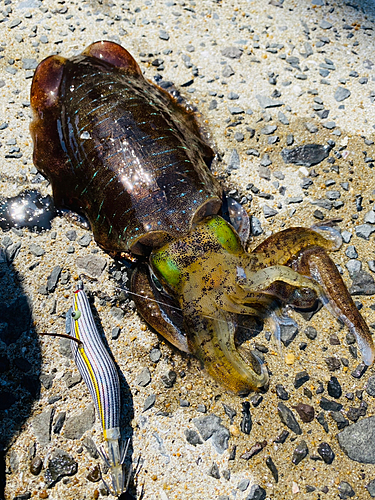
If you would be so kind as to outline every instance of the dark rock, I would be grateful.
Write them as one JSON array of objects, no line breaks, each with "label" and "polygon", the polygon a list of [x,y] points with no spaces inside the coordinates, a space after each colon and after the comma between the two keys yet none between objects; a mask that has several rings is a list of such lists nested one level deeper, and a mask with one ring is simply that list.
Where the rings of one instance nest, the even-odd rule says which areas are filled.
[{"label": "dark rock", "polygon": [[277,484],[279,478],[278,471],[271,457],[268,457],[266,460],[266,464],[269,469],[270,470],[275,481]]},{"label": "dark rock", "polygon": [[246,434],[250,434],[252,426],[252,422],[250,410],[250,403],[248,402],[242,402],[242,418],[240,426],[241,431]]},{"label": "dark rock", "polygon": [[350,294],[355,295],[375,295],[375,282],[373,277],[368,273],[364,271],[359,271],[350,276],[352,280],[352,285],[349,290]]},{"label": "dark rock", "polygon": [[234,409],[227,405],[223,403],[222,402],[224,410],[226,414],[230,419],[231,423],[233,423],[234,418],[237,414],[237,413]]},{"label": "dark rock", "polygon": [[314,327],[308,326],[305,330],[304,332],[307,337],[311,340],[315,340],[315,339],[317,336],[317,331]]},{"label": "dark rock", "polygon": [[61,412],[60,411],[56,419],[53,429],[53,433],[55,434],[59,434],[64,424],[66,416],[66,412],[64,411]]},{"label": "dark rock", "polygon": [[147,396],[144,403],[143,412],[147,411],[148,410],[152,407],[153,407],[156,401],[156,395],[154,394],[150,394],[152,395]]},{"label": "dark rock", "polygon": [[251,448],[250,450],[246,452],[242,455],[239,457],[242,459],[248,460],[262,451],[262,449],[266,447],[267,443],[265,440],[261,442],[256,442]]},{"label": "dark rock", "polygon": [[366,390],[367,394],[373,397],[375,397],[375,375],[374,375],[370,377],[369,378],[365,387],[365,392]]},{"label": "dark rock", "polygon": [[324,359],[326,360],[325,361],[329,370],[332,371],[336,371],[340,369],[341,368],[341,364],[340,360],[334,357],[328,357]]},{"label": "dark rock", "polygon": [[229,431],[221,423],[221,419],[214,414],[203,417],[196,418],[192,420],[193,423],[199,432],[203,439],[205,441],[212,437],[212,443],[214,447],[218,453],[223,453],[228,447],[228,442],[230,435]]},{"label": "dark rock", "polygon": [[322,397],[320,402],[320,406],[323,410],[328,411],[340,411],[343,407],[343,405],[334,401],[328,399],[324,397]]},{"label": "dark rock", "polygon": [[301,403],[293,407],[297,412],[304,423],[312,422],[314,420],[315,414],[314,408],[307,404]]},{"label": "dark rock", "polygon": [[345,428],[342,432],[338,434],[337,438],[340,446],[350,459],[354,460],[361,463],[368,463],[375,464],[375,448],[371,444],[375,442],[375,416],[362,419],[355,423]]},{"label": "dark rock", "polygon": [[249,494],[246,498],[246,500],[265,500],[266,498],[266,490],[260,486],[256,484],[255,484],[251,486],[251,488]]},{"label": "dark rock", "polygon": [[337,425],[338,430],[342,430],[344,428],[349,425],[349,422],[344,416],[341,412],[335,411],[334,412],[330,412],[330,415],[336,423]]},{"label": "dark rock", "polygon": [[62,450],[56,449],[52,454],[52,456],[48,463],[48,465],[45,474],[45,480],[48,487],[52,487],[61,479],[66,476],[72,476],[76,474],[78,469],[78,465],[70,455]]},{"label": "dark rock", "polygon": [[102,478],[100,468],[98,464],[97,464],[89,470],[89,472],[86,477],[88,481],[93,482],[97,482]]},{"label": "dark rock", "polygon": [[316,419],[321,426],[322,426],[326,433],[330,432],[329,431],[328,425],[325,418],[324,412],[321,412],[317,415]]},{"label": "dark rock", "polygon": [[300,427],[292,411],[282,403],[280,403],[282,402],[278,403],[278,413],[281,421],[291,430],[297,434],[302,434],[301,428]]},{"label": "dark rock", "polygon": [[334,376],[333,375],[327,385],[328,394],[332,397],[336,399],[340,398],[342,394],[342,389],[338,379]]},{"label": "dark rock", "polygon": [[208,475],[216,479],[220,479],[220,474],[218,466],[215,461],[213,463],[208,471]]},{"label": "dark rock", "polygon": [[280,327],[280,339],[286,347],[289,346],[296,336],[298,332],[298,326],[293,324],[289,325],[281,324]]},{"label": "dark rock", "polygon": [[348,483],[344,481],[341,481],[338,487],[340,500],[341,499],[345,499],[344,500],[355,496],[355,492],[349,483]]},{"label": "dark rock", "polygon": [[293,453],[292,462],[294,465],[298,465],[307,455],[309,451],[306,443],[303,439],[297,446],[295,449]]},{"label": "dark rock", "polygon": [[318,448],[318,452],[321,457],[326,464],[330,464],[333,462],[335,455],[332,450],[329,444],[325,442],[323,442],[319,444]]},{"label": "dark rock", "polygon": [[368,368],[368,366],[364,363],[363,362],[359,364],[351,374],[354,378],[358,378],[358,379],[362,377],[367,370]]},{"label": "dark rock", "polygon": [[375,498],[375,479],[371,481],[366,485],[366,489],[368,490],[368,492],[372,498]]},{"label": "dark rock", "polygon": [[252,396],[251,396],[250,400],[251,404],[255,407],[258,407],[261,403],[263,400],[263,396],[260,394],[257,393]]},{"label": "dark rock", "polygon": [[163,383],[166,388],[172,388],[176,381],[177,377],[177,375],[175,371],[171,370],[169,370],[168,373],[161,376],[161,379]]},{"label": "dark rock", "polygon": [[186,429],[185,431],[185,435],[187,442],[195,446],[198,444],[202,444],[203,442],[196,431],[190,429]]},{"label": "dark rock", "polygon": [[278,397],[282,400],[288,400],[290,396],[289,395],[282,384],[277,384],[276,387],[276,393]]},{"label": "dark rock", "polygon": [[310,379],[310,377],[306,371],[302,371],[302,372],[297,373],[295,377],[294,386],[297,390],[300,387]]},{"label": "dark rock", "polygon": [[289,435],[290,434],[289,431],[283,430],[279,436],[274,440],[274,443],[283,444],[285,442]]},{"label": "dark rock", "polygon": [[190,402],[187,401],[187,400],[180,398],[179,403],[181,407],[188,407],[190,406]]},{"label": "dark rock", "polygon": [[33,475],[38,476],[41,471],[43,463],[40,457],[39,456],[35,456],[37,457],[34,457],[30,464],[30,471]]},{"label": "dark rock", "polygon": [[47,390],[51,388],[53,384],[54,374],[50,374],[42,373],[39,378],[40,378],[40,381],[45,389],[47,389]]},{"label": "dark rock", "polygon": [[316,144],[309,144],[297,147],[293,149],[288,149],[284,148],[281,153],[281,155],[285,163],[290,163],[303,166],[310,167],[318,164],[328,157],[329,153],[332,148],[328,146],[324,146]]}]

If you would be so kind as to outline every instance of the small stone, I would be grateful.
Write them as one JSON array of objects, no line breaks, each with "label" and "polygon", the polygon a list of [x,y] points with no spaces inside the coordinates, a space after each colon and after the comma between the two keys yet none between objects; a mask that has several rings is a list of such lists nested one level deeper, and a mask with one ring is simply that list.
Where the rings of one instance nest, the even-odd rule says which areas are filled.
[{"label": "small stone", "polygon": [[97,459],[99,456],[99,454],[95,444],[92,438],[86,435],[82,442],[83,445],[87,451],[91,458]]},{"label": "small stone", "polygon": [[369,443],[373,443],[375,438],[375,416],[364,418],[353,424],[347,427],[337,435],[338,442],[343,451],[347,454],[350,459],[362,463],[366,463],[375,464],[375,449],[373,446],[369,446]]},{"label": "small stone", "polygon": [[334,95],[334,97],[337,102],[341,102],[346,99],[350,97],[351,93],[347,88],[342,87],[338,87]]},{"label": "small stone", "polygon": [[203,442],[199,436],[197,432],[191,429],[186,429],[185,432],[186,439],[188,443],[194,446],[195,446],[198,444],[203,444]]},{"label": "small stone", "polygon": [[341,499],[347,499],[355,496],[355,492],[349,483],[343,481],[341,481],[338,487],[340,500]]},{"label": "small stone", "polygon": [[283,430],[279,436],[274,440],[274,443],[283,444],[286,440],[288,437],[290,433],[288,432],[289,431]]},{"label": "small stone", "polygon": [[75,241],[77,237],[77,232],[74,230],[68,230],[66,233],[66,237],[71,241]]},{"label": "small stone", "polygon": [[233,59],[239,59],[241,56],[243,52],[242,50],[236,47],[227,47],[222,50],[221,49],[221,54],[225,57]]},{"label": "small stone", "polygon": [[269,205],[263,205],[263,210],[264,216],[265,218],[269,218],[274,216],[279,212],[273,208],[268,206]]},{"label": "small stone", "polygon": [[170,369],[167,373],[161,376],[161,379],[163,383],[166,388],[172,388],[176,381],[177,377],[177,375],[175,371],[171,370]]},{"label": "small stone", "polygon": [[88,247],[92,239],[91,235],[88,233],[87,233],[82,236],[82,237],[78,239],[78,244],[83,247]]},{"label": "small stone", "polygon": [[199,432],[203,439],[205,441],[212,437],[212,444],[218,453],[223,453],[228,447],[228,442],[230,435],[229,430],[224,427],[221,423],[221,419],[213,414],[206,416],[193,419],[193,423]]},{"label": "small stone", "polygon": [[82,269],[91,277],[96,278],[100,277],[106,266],[107,262],[105,258],[94,255],[89,255],[85,256],[76,258],[76,263],[77,267]]},{"label": "small stone", "polygon": [[314,327],[308,326],[305,330],[304,332],[307,337],[311,340],[315,340],[317,336],[317,331]]},{"label": "small stone", "polygon": [[290,396],[289,395],[282,384],[277,384],[276,387],[276,393],[278,397],[282,400],[288,400]]},{"label": "small stone", "polygon": [[257,217],[253,216],[250,216],[250,229],[251,235],[255,236],[259,236],[260,235],[263,233],[263,229],[260,221]]},{"label": "small stone", "polygon": [[285,163],[290,163],[303,166],[310,167],[318,164],[328,157],[331,147],[314,144],[308,144],[306,145],[297,147],[293,149],[288,149],[284,148],[281,153],[281,155]]},{"label": "small stone", "polygon": [[318,452],[321,457],[326,464],[330,464],[334,461],[335,455],[332,450],[329,444],[325,442],[323,442],[319,444],[318,448]]},{"label": "small stone", "polygon": [[366,393],[373,397],[375,397],[375,375],[370,377],[369,378],[366,384],[365,389]]},{"label": "small stone", "polygon": [[37,457],[34,457],[30,464],[30,471],[34,476],[38,476],[41,471],[43,463],[40,457],[39,456],[35,456]]},{"label": "small stone", "polygon": [[246,434],[250,434],[252,426],[252,422],[250,410],[250,403],[246,401],[241,403],[242,405],[242,418],[240,426],[242,432]]},{"label": "small stone", "polygon": [[274,479],[276,483],[278,483],[279,475],[278,476],[278,471],[271,457],[268,457],[266,460],[266,464],[268,468],[271,472]]},{"label": "small stone", "polygon": [[278,115],[278,119],[280,122],[281,123],[285,125],[289,125],[289,121],[287,117],[286,118],[285,114],[280,111],[279,111]]},{"label": "small stone", "polygon": [[37,257],[39,257],[45,254],[45,250],[43,248],[36,244],[32,243],[29,247],[29,249],[30,253]]},{"label": "small stone", "polygon": [[306,443],[303,439],[297,446],[295,449],[293,453],[292,462],[294,465],[298,465],[307,455],[309,451]]},{"label": "small stone", "polygon": [[276,131],[277,130],[277,126],[273,125],[269,125],[264,127],[259,131],[264,135],[269,135]]},{"label": "small stone", "polygon": [[250,483],[250,480],[246,478],[240,481],[237,486],[237,489],[243,492],[244,490],[245,492]]},{"label": "small stone", "polygon": [[170,37],[166,30],[160,30],[159,33],[159,38],[162,40],[168,41]]},{"label": "small stone", "polygon": [[47,289],[49,293],[52,293],[55,289],[56,287],[61,274],[62,268],[59,266],[55,266],[52,271],[51,275],[48,277],[47,282]]},{"label": "small stone", "polygon": [[324,359],[326,360],[325,361],[329,370],[331,371],[335,371],[340,369],[341,368],[341,364],[340,360],[334,357],[328,357]]},{"label": "small stone", "polygon": [[301,428],[300,427],[292,411],[282,403],[280,401],[278,404],[278,412],[280,419],[288,428],[294,432],[299,435],[302,434]]},{"label": "small stone", "polygon": [[124,310],[118,307],[113,307],[110,309],[110,313],[113,318],[118,321],[120,321],[122,320],[124,316]]},{"label": "small stone", "polygon": [[263,442],[257,442],[252,446],[250,450],[246,452],[242,455],[239,457],[242,459],[248,460],[259,453],[266,447],[267,443],[268,442],[264,440]]},{"label": "small stone", "polygon": [[355,295],[375,295],[375,282],[373,277],[368,273],[364,271],[360,271],[355,273],[351,276],[352,281],[352,285],[349,290],[350,294]]},{"label": "small stone", "polygon": [[154,348],[153,348],[150,353],[149,356],[151,361],[155,363],[157,363],[161,358],[162,353],[161,353],[160,349]]},{"label": "small stone", "polygon": [[321,426],[322,426],[326,433],[330,432],[329,431],[328,425],[325,418],[324,412],[321,412],[317,415],[316,419]]},{"label": "small stone", "polygon": [[234,75],[235,73],[232,67],[228,64],[226,64],[222,72],[222,76],[226,78],[230,78],[229,77]]},{"label": "small stone", "polygon": [[251,486],[249,494],[246,498],[246,500],[265,500],[266,498],[266,490],[257,484],[255,484]]},{"label": "small stone", "polygon": [[66,412],[64,410],[63,412],[59,412],[59,413],[56,419],[53,429],[53,433],[55,434],[59,434],[64,424],[66,416]]},{"label": "small stone", "polygon": [[224,410],[226,414],[230,419],[231,423],[233,423],[234,418],[237,414],[237,413],[234,409],[227,405],[223,403],[222,403]]},{"label": "small stone", "polygon": [[283,102],[274,100],[266,96],[263,96],[258,94],[257,96],[256,94],[256,99],[257,99],[260,105],[263,109],[266,109],[274,107],[279,107],[284,105],[284,103]]},{"label": "small stone", "polygon": [[99,465],[96,465],[90,469],[89,472],[86,477],[88,481],[93,482],[97,482],[102,478],[101,473]]},{"label": "small stone", "polygon": [[34,433],[40,445],[41,446],[45,446],[50,442],[51,438],[51,432],[52,408],[51,408],[35,416],[32,420],[32,425]]},{"label": "small stone", "polygon": [[136,380],[136,384],[142,387],[146,387],[151,381],[151,375],[150,371],[148,367],[146,367],[142,369],[142,370],[137,376]]},{"label": "small stone", "polygon": [[322,19],[319,26],[320,26],[320,28],[324,29],[328,29],[332,28],[332,24],[326,20],[324,19]]},{"label": "small stone", "polygon": [[91,429],[95,422],[95,409],[93,404],[89,404],[86,409],[79,413],[71,416],[66,420],[65,426],[64,437],[67,439],[80,439],[87,430]]},{"label": "small stone", "polygon": [[297,412],[304,423],[312,422],[314,420],[315,414],[314,408],[310,405],[302,403],[297,404],[299,405],[293,406],[293,407]]},{"label": "small stone", "polygon": [[298,333],[298,326],[293,324],[281,324],[280,327],[280,339],[283,343],[285,347],[289,346],[292,342]]},{"label": "small stone", "polygon": [[371,481],[366,485],[366,489],[368,490],[368,492],[372,498],[375,498],[375,479]]},{"label": "small stone", "polygon": [[233,149],[226,169],[229,171],[236,170],[240,168],[240,158],[238,153],[236,149]]},{"label": "small stone", "polygon": [[327,385],[328,393],[330,396],[336,399],[341,397],[342,393],[342,389],[338,379],[334,376],[333,375]]},{"label": "small stone", "polygon": [[320,402],[320,406],[323,410],[328,411],[340,411],[343,407],[343,405],[334,401],[328,399],[324,397],[322,397]]},{"label": "small stone", "polygon": [[121,332],[121,328],[119,327],[113,327],[111,332],[111,336],[112,340],[117,340],[119,337]]},{"label": "small stone", "polygon": [[188,400],[182,399],[180,397],[179,403],[181,407],[188,407],[190,406],[190,402],[186,401]]},{"label": "small stone", "polygon": [[365,363],[364,364],[363,362],[359,364],[351,374],[354,378],[361,378],[366,371],[367,371],[368,367]]},{"label": "small stone", "polygon": [[82,377],[79,372],[76,372],[72,374],[72,372],[68,371],[66,372],[65,372],[63,377],[62,377],[65,383],[68,388],[71,388],[78,384],[82,379]]},{"label": "small stone", "polygon": [[336,423],[337,425],[338,430],[340,430],[344,428],[349,425],[349,421],[346,419],[342,413],[337,411],[332,411],[334,412],[330,412],[330,415]]},{"label": "small stone", "polygon": [[51,488],[53,486],[61,479],[66,476],[72,476],[76,474],[78,469],[78,465],[70,455],[64,451],[57,448],[52,454],[51,459],[49,460],[47,468],[45,474],[45,479],[47,486]]},{"label": "small stone", "polygon": [[310,377],[306,371],[302,371],[302,372],[297,373],[295,377],[294,386],[297,390],[300,387],[310,379]]},{"label": "small stone", "polygon": [[216,479],[220,479],[220,474],[218,466],[215,461],[213,463],[207,473],[212,477]]},{"label": "small stone", "polygon": [[156,395],[154,394],[150,395],[145,399],[144,407],[143,408],[143,412],[147,411],[148,410],[152,407],[153,407],[156,401]]},{"label": "small stone", "polygon": [[366,223],[361,225],[355,226],[355,231],[357,236],[367,240],[369,240],[369,238],[374,231],[375,233],[375,228],[373,225],[369,224]]}]

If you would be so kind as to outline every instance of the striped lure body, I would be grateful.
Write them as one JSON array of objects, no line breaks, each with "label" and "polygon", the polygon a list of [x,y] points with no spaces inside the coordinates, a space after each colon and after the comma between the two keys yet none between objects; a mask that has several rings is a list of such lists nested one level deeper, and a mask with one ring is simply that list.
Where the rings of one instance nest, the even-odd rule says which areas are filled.
[{"label": "striped lure body", "polygon": [[119,446],[120,432],[120,387],[118,373],[114,363],[103,343],[94,321],[90,306],[82,285],[79,285],[74,294],[70,317],[70,335],[81,342],[71,341],[71,348],[75,362],[87,386],[94,401],[102,425],[104,437],[108,445],[109,464],[111,468],[113,486],[117,494],[121,494],[123,487],[123,477]]}]

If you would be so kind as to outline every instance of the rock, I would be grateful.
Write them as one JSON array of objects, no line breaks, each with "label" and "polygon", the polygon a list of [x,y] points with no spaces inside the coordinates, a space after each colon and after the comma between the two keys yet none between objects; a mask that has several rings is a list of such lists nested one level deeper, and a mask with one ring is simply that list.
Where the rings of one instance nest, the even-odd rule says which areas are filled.
[{"label": "rock", "polygon": [[150,394],[145,400],[144,406],[143,408],[143,412],[147,411],[148,410],[152,407],[153,407],[156,401],[156,395],[154,394]]},{"label": "rock", "polygon": [[211,442],[214,447],[219,454],[223,453],[228,447],[228,442],[230,435],[229,430],[221,424],[221,418],[217,417],[217,416],[213,414],[203,417],[199,417],[192,420],[193,423],[199,432],[205,442],[212,437]]},{"label": "rock", "polygon": [[246,478],[240,481],[237,486],[237,489],[243,492],[244,490],[245,492],[250,483],[250,480]]},{"label": "rock", "polygon": [[368,463],[375,464],[375,448],[373,444],[375,441],[375,416],[364,418],[353,424],[347,427],[341,432],[337,436],[338,441],[341,448],[348,456],[351,459],[361,463]]},{"label": "rock", "polygon": [[261,135],[262,134],[265,135],[269,135],[276,131],[277,130],[277,126],[275,125],[268,125],[264,127],[260,130]]},{"label": "rock", "polygon": [[220,479],[220,474],[218,466],[215,461],[210,468],[207,473],[212,477],[216,479]]},{"label": "rock", "polygon": [[328,411],[340,411],[343,407],[343,405],[334,401],[326,399],[328,398],[322,397],[320,402],[320,406],[323,410]]},{"label": "rock", "polygon": [[314,327],[308,326],[305,330],[304,332],[307,337],[311,340],[315,340],[315,339],[317,336],[317,331]]},{"label": "rock", "polygon": [[203,442],[199,436],[197,432],[191,429],[186,429],[185,432],[186,439],[188,443],[194,446],[195,446],[198,444],[203,444]]},{"label": "rock", "polygon": [[111,316],[115,319],[115,320],[120,321],[123,319],[124,315],[124,310],[118,307],[112,307],[110,311]]},{"label": "rock", "polygon": [[372,498],[375,498],[375,479],[371,481],[366,485],[366,489],[368,490],[368,492]]},{"label": "rock", "polygon": [[294,465],[298,465],[307,455],[309,451],[306,443],[303,439],[297,446],[295,449],[293,453],[292,462]]},{"label": "rock", "polygon": [[333,375],[327,385],[328,394],[332,397],[336,399],[340,398],[342,394],[342,389],[338,379],[334,376]]},{"label": "rock", "polygon": [[302,372],[297,373],[295,377],[294,386],[297,390],[300,387],[309,380],[310,380],[310,377],[306,371],[302,371]]},{"label": "rock", "polygon": [[85,436],[82,442],[83,445],[87,451],[90,456],[90,457],[95,459],[99,457],[99,454],[95,444],[93,440],[90,436]]},{"label": "rock", "polygon": [[95,409],[93,404],[89,404],[86,409],[82,412],[78,414],[71,416],[66,420],[65,427],[64,437],[67,439],[80,439],[87,430],[91,429],[94,424],[95,420]]},{"label": "rock", "polygon": [[247,401],[241,403],[242,405],[242,417],[240,427],[241,431],[246,434],[250,434],[252,426],[252,422],[250,410],[250,403]]},{"label": "rock", "polygon": [[52,293],[55,289],[56,287],[61,274],[62,269],[59,265],[55,266],[47,280],[47,289],[49,293]]},{"label": "rock", "polygon": [[317,416],[316,419],[321,426],[322,426],[326,433],[330,432],[329,431],[328,425],[325,419],[325,417],[324,412],[320,412]]},{"label": "rock", "polygon": [[278,397],[282,400],[288,400],[290,396],[289,395],[282,384],[277,384],[276,387],[276,393]]},{"label": "rock", "polygon": [[146,367],[142,369],[142,370],[137,376],[136,380],[136,384],[142,387],[146,387],[151,381],[151,375],[150,371],[148,367]]},{"label": "rock", "polygon": [[176,382],[177,376],[176,372],[172,370],[170,370],[167,372],[168,373],[161,376],[161,379],[163,383],[166,388],[170,388],[173,387],[174,383]]},{"label": "rock", "polygon": [[363,362],[359,364],[351,374],[354,378],[361,378],[366,371],[367,371],[368,367],[365,363],[364,364]]},{"label": "rock", "polygon": [[226,78],[230,78],[229,77],[234,75],[235,73],[232,67],[228,64],[224,67],[224,68],[222,72],[222,76]]},{"label": "rock", "polygon": [[374,375],[370,377],[369,378],[365,386],[365,390],[370,396],[375,397],[375,375]]},{"label": "rock", "polygon": [[341,368],[341,364],[340,360],[334,357],[328,357],[323,360],[326,362],[327,366],[330,371],[336,371],[340,369]]},{"label": "rock", "polygon": [[234,409],[227,405],[223,403],[222,402],[223,408],[226,414],[230,419],[231,423],[233,423],[234,418],[237,414],[237,413]]},{"label": "rock", "polygon": [[332,411],[334,412],[330,412],[330,415],[336,423],[337,425],[338,430],[342,430],[344,428],[349,425],[349,422],[344,416],[341,412],[337,411]]},{"label": "rock", "polygon": [[53,429],[53,433],[55,434],[59,434],[62,428],[65,421],[66,416],[66,412],[64,411],[61,412],[60,411],[56,419]]},{"label": "rock", "polygon": [[326,464],[330,464],[333,462],[335,455],[332,450],[329,444],[325,442],[323,442],[319,444],[318,448],[318,452],[321,457]]},{"label": "rock", "polygon": [[87,233],[82,236],[82,237],[78,239],[78,244],[83,247],[88,247],[92,239],[92,238],[91,234]]},{"label": "rock", "polygon": [[342,87],[338,87],[334,95],[334,97],[337,102],[341,102],[346,99],[350,97],[351,93],[349,89]]},{"label": "rock", "polygon": [[373,277],[368,273],[364,271],[360,271],[355,273],[351,276],[352,281],[352,285],[349,290],[350,294],[355,295],[375,295],[375,282]]},{"label": "rock", "polygon": [[83,269],[90,277],[97,278],[101,275],[105,268],[107,263],[105,258],[94,255],[89,255],[85,256],[76,258],[76,263],[77,267]]},{"label": "rock", "polygon": [[51,439],[51,423],[53,410],[54,409],[50,408],[45,411],[35,416],[32,420],[32,425],[34,433],[40,445],[40,446],[44,446],[48,444]]},{"label": "rock", "polygon": [[339,493],[339,497],[342,499],[347,499],[355,496],[355,493],[353,489],[350,484],[344,481],[341,481],[338,487]]},{"label": "rock", "polygon": [[266,498],[266,490],[257,484],[255,484],[251,486],[251,488],[249,494],[246,498],[246,500],[265,500]]},{"label": "rock", "polygon": [[265,218],[269,218],[274,216],[279,212],[273,208],[268,206],[269,205],[263,205],[263,210],[264,216]]},{"label": "rock", "polygon": [[278,476],[278,471],[271,457],[268,457],[266,460],[266,464],[268,468],[271,472],[274,479],[276,483],[278,483],[279,475]]},{"label": "rock", "polygon": [[160,31],[159,29],[159,37],[161,40],[168,41],[170,37],[166,30],[161,29]]},{"label": "rock", "polygon": [[240,158],[238,153],[236,149],[233,149],[231,153],[229,161],[226,169],[230,172],[230,171],[239,169],[240,167]]},{"label": "rock", "polygon": [[288,149],[284,148],[281,152],[281,155],[285,163],[290,163],[303,166],[310,167],[318,164],[328,157],[329,153],[332,148],[329,146],[324,146],[316,144],[309,144],[297,147],[293,149]]},{"label": "rock", "polygon": [[267,109],[270,108],[283,106],[284,104],[283,102],[274,100],[266,96],[263,96],[258,94],[257,96],[256,94],[256,99],[257,99],[260,105],[263,109]]},{"label": "rock", "polygon": [[256,442],[250,449],[250,450],[246,452],[242,455],[239,457],[242,459],[248,460],[262,451],[267,445],[267,441],[265,440],[261,442]]},{"label": "rock", "polygon": [[298,326],[293,324],[280,324],[280,339],[283,343],[285,347],[289,346],[292,342],[296,336],[298,332]]},{"label": "rock", "polygon": [[304,423],[312,422],[313,421],[315,416],[315,412],[314,408],[310,405],[302,403],[297,404],[299,405],[293,406],[293,407],[297,412]]},{"label": "rock", "polygon": [[74,387],[76,385],[80,382],[81,382],[82,378],[81,374],[78,372],[73,373],[69,371],[68,371],[64,373],[63,377],[62,377],[68,388]]},{"label": "rock", "polygon": [[53,486],[61,479],[66,476],[72,476],[76,474],[78,469],[78,465],[70,455],[64,451],[57,448],[52,454],[51,459],[49,460],[47,468],[45,474],[45,479],[47,486],[51,488]]},{"label": "rock", "polygon": [[374,231],[375,231],[375,227],[374,226],[367,223],[361,225],[355,226],[355,231],[357,236],[367,240],[369,240],[369,238]]},{"label": "rock", "polygon": [[221,54],[225,57],[233,59],[239,59],[241,56],[243,52],[244,51],[236,47],[227,47],[221,50]]},{"label": "rock", "polygon": [[102,478],[101,473],[99,465],[97,464],[89,470],[89,472],[86,477],[88,481],[93,482],[97,482]]},{"label": "rock", "polygon": [[34,243],[32,243],[31,245],[30,243],[29,249],[30,253],[37,257],[39,257],[45,254],[45,250],[41,247],[38,245]]},{"label": "rock", "polygon": [[300,427],[292,411],[282,403],[280,401],[278,404],[278,412],[280,419],[288,428],[294,432],[299,435],[302,434],[301,428]]},{"label": "rock", "polygon": [[39,456],[35,456],[37,457],[34,457],[30,464],[30,471],[34,476],[38,476],[41,471],[43,463],[40,457]]},{"label": "rock", "polygon": [[65,235],[66,235],[66,236],[69,240],[70,241],[75,241],[77,237],[77,232],[74,230],[68,230]]}]

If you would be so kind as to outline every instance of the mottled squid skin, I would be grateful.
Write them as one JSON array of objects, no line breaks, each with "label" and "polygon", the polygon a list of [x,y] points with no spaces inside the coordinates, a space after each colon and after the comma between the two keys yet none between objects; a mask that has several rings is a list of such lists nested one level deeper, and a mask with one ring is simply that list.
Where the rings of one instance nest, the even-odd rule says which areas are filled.
[{"label": "mottled squid skin", "polygon": [[[35,73],[31,90],[31,104],[34,115],[31,130],[34,143],[34,164],[50,179],[56,205],[84,213],[89,220],[97,243],[112,254],[131,253],[144,257],[145,265],[133,275],[132,286],[138,310],[151,325],[181,350],[194,353],[205,365],[210,374],[230,390],[241,394],[265,386],[269,375],[258,359],[235,339],[238,326],[245,314],[266,319],[278,315],[283,305],[310,306],[318,296],[330,305],[333,313],[345,321],[357,337],[366,363],[372,364],[374,349],[370,334],[326,250],[336,249],[334,242],[309,229],[293,228],[271,236],[250,254],[244,252],[238,233],[218,215],[222,202],[222,191],[208,167],[213,157],[212,149],[202,140],[195,118],[165,92],[145,80],[137,63],[125,49],[111,42],[96,42],[81,54],[70,59],[54,55],[41,62]],[[165,288],[159,291],[157,281],[147,269],[148,264]]]}]

